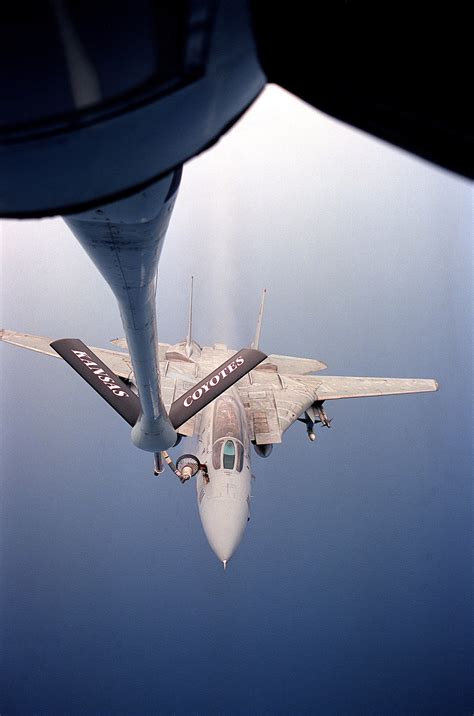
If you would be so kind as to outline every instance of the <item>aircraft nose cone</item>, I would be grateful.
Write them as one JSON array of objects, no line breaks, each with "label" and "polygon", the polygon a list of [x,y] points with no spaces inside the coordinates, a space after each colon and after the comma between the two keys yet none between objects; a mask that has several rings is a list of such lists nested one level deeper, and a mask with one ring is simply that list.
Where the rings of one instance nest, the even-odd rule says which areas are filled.
[{"label": "aircraft nose cone", "polygon": [[220,497],[206,499],[201,511],[201,520],[205,534],[212,549],[221,562],[223,562],[225,567],[240,543],[247,523],[248,509],[246,501]]}]

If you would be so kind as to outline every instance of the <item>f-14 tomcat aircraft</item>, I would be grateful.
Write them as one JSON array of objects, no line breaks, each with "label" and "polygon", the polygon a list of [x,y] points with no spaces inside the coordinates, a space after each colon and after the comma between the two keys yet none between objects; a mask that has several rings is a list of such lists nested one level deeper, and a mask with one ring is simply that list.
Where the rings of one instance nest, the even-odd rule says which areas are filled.
[{"label": "f-14 tomcat aircraft", "polygon": [[[283,433],[296,421],[302,422],[311,441],[316,440],[315,425],[329,428],[331,422],[324,409],[324,402],[338,399],[436,391],[439,387],[434,379],[314,376],[310,375],[327,367],[318,360],[278,355],[266,356],[258,350],[265,295],[264,291],[252,347],[236,353],[220,342],[203,348],[191,337],[191,308],[187,339],[174,345],[160,343],[158,352],[161,389],[164,408],[179,436],[197,437],[197,456],[185,454],[173,463],[167,452],[155,453],[155,475],[163,471],[163,457],[183,483],[196,474],[198,507],[204,531],[211,547],[225,567],[241,540],[250,515],[251,471],[251,445],[260,457],[269,457],[274,444],[282,442]],[[52,341],[48,338],[5,330],[0,333],[3,341],[55,357],[61,356],[133,426],[140,416],[140,401],[133,390],[135,377],[129,353],[118,350],[89,348],[75,338]],[[128,349],[125,339],[116,339],[111,342],[121,349]]]}]

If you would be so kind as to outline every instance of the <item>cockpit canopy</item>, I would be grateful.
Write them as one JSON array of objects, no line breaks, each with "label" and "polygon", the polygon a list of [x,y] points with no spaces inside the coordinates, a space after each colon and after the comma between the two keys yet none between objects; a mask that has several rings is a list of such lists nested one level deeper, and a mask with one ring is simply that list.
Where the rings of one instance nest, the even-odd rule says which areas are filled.
[{"label": "cockpit canopy", "polygon": [[237,402],[232,395],[223,395],[216,402],[213,421],[213,435],[214,439],[212,460],[214,469],[236,470],[238,472],[242,471],[244,454],[243,447],[243,431],[244,427],[242,419],[241,411]]},{"label": "cockpit canopy", "polygon": [[223,459],[223,465],[224,469],[234,469],[235,459],[236,454],[235,443],[231,440],[227,440],[224,444],[222,455]]},{"label": "cockpit canopy", "polygon": [[242,444],[238,441],[233,439],[228,438],[215,441],[213,447],[213,456],[212,460],[213,464],[213,468],[217,470],[222,468],[226,470],[234,470],[238,472],[242,472],[244,452]]},{"label": "cockpit canopy", "polygon": [[243,423],[241,414],[238,403],[232,395],[222,395],[216,402],[213,421],[213,436],[214,440],[218,440],[222,438],[235,438],[242,442],[243,428]]}]

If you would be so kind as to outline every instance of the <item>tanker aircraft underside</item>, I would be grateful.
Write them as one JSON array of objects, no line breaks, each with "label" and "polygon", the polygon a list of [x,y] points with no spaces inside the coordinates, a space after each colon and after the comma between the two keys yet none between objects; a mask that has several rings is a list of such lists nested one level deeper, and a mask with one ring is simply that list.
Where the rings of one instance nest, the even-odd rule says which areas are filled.
[{"label": "tanker aircraft underside", "polygon": [[[437,391],[437,381],[430,379],[318,376],[310,375],[325,368],[325,364],[317,360],[279,355],[264,356],[258,349],[265,295],[264,291],[254,341],[251,347],[237,353],[221,343],[202,347],[191,337],[191,309],[187,339],[174,345],[158,343],[159,381],[165,414],[180,437],[197,437],[197,455],[183,455],[174,464],[166,451],[155,452],[155,476],[163,471],[163,458],[183,483],[195,474],[199,513],[204,531],[211,547],[225,567],[239,544],[250,516],[251,472],[251,444],[260,457],[269,457],[274,444],[281,443],[284,432],[296,421],[302,422],[311,441],[315,440],[315,425],[329,428],[331,422],[325,411],[324,402],[339,399]],[[2,341],[58,358],[62,356],[132,427],[141,414],[132,363],[125,338],[111,341],[119,350],[89,348],[75,338],[53,341],[49,338],[3,330],[1,336]]]}]

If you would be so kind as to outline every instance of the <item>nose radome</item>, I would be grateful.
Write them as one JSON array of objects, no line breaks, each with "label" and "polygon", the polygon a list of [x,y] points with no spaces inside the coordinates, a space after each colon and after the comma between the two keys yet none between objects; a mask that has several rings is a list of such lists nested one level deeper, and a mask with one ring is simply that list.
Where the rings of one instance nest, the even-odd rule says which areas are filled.
[{"label": "nose radome", "polygon": [[242,539],[248,519],[248,507],[246,501],[242,500],[220,497],[214,497],[204,501],[201,511],[201,520],[205,534],[212,549],[221,562],[226,566]]}]

